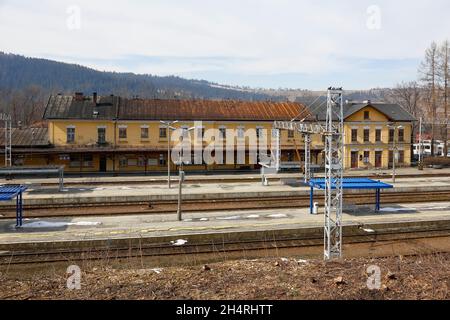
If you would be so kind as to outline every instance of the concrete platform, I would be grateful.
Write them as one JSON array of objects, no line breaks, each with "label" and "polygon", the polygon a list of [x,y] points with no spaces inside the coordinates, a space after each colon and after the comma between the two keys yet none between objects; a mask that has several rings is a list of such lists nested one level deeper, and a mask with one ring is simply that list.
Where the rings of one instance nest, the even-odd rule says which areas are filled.
[{"label": "concrete platform", "polygon": [[[95,186],[121,183],[122,184],[137,184],[141,183],[158,184],[167,184],[167,175],[134,175],[112,176],[100,176],[102,175],[78,177],[71,175],[64,178],[66,185],[86,184]],[[259,173],[243,173],[237,172],[233,173],[223,174],[217,172],[209,174],[197,174],[186,172],[186,181],[199,182],[207,183],[220,181],[224,183],[228,181],[241,181],[246,182],[253,181],[258,182],[261,178]],[[398,168],[396,171],[398,177],[407,176],[450,176],[450,168],[440,169],[441,170],[426,168],[420,172],[417,168]],[[29,176],[29,178],[22,178],[10,180],[0,179],[0,184],[10,183],[21,184],[30,184],[46,186],[59,183],[58,178],[42,178]],[[380,176],[386,178],[392,174],[392,170],[376,170],[347,170],[345,176],[366,177],[375,177]],[[275,175],[268,175],[273,180],[277,180],[287,178],[300,178],[302,173],[280,173]],[[177,172],[172,172],[172,180],[177,181]],[[320,172],[315,175],[320,178],[324,174]]]},{"label": "concrete platform", "polygon": [[[65,204],[84,204],[109,203],[163,201],[172,201],[178,198],[178,188],[175,184],[170,190],[164,185],[154,185],[138,184],[130,186],[77,187],[67,188],[64,192],[60,192],[56,189],[43,189],[31,187],[24,195],[24,205],[38,205],[55,206]],[[225,183],[197,184],[186,183],[183,187],[183,199],[191,200],[220,199],[237,199],[261,197],[285,197],[305,195],[309,195],[309,187],[302,185],[301,180],[296,181],[291,179],[292,183],[280,181],[276,182],[271,182],[269,186],[264,186],[259,182]],[[393,189],[385,190],[381,193],[398,192],[417,192],[446,191],[450,190],[450,178],[428,178],[397,179]],[[365,191],[346,190],[346,193],[361,193]],[[11,205],[13,203],[2,202],[0,206]],[[391,179],[379,179],[384,182],[391,183]],[[315,190],[316,194],[320,195],[322,191]]]},{"label": "concrete platform", "polygon": [[[25,219],[23,228],[19,230],[14,229],[14,220],[0,220],[0,249],[4,250],[8,247],[16,249],[18,244],[29,244],[35,246],[47,244],[54,246],[59,244],[64,247],[70,242],[107,241],[134,239],[162,239],[169,245],[183,245],[190,236],[213,236],[226,237],[231,233],[255,232],[264,231],[266,236],[287,230],[303,230],[315,228],[321,232],[323,225],[323,215],[310,215],[307,209],[281,209],[277,210],[259,210],[232,212],[216,212],[183,214],[184,221],[177,221],[175,214],[148,215],[104,216],[83,218],[53,219]],[[375,214],[371,209],[362,207],[345,208],[343,218],[344,226],[352,226],[367,234],[376,233],[378,224],[384,226],[397,223],[412,224],[431,223],[435,225],[442,223],[450,224],[450,202],[441,202],[388,206],[383,206],[380,214]],[[392,232],[396,232],[394,227]]]}]

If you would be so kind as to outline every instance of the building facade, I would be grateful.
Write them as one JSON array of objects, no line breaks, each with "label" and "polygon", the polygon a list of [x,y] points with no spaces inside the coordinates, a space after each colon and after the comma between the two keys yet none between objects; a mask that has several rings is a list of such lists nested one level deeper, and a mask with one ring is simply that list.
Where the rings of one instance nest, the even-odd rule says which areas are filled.
[{"label": "building facade", "polygon": [[[391,168],[393,164],[394,154],[396,158],[396,165],[399,167],[411,166],[412,144],[412,129],[415,119],[406,111],[400,106],[396,104],[376,103],[370,101],[366,101],[362,103],[354,102],[347,102],[344,106],[344,161],[345,168],[355,170],[360,169]],[[311,107],[318,121],[325,121],[326,112],[326,107],[322,106],[318,108]]]},{"label": "building facade", "polygon": [[[108,172],[112,173],[131,172],[162,172],[167,170],[168,146],[173,149],[182,138],[189,141],[192,151],[184,165],[184,170],[208,171],[258,169],[260,159],[251,159],[250,151],[261,147],[261,137],[267,144],[266,153],[270,155],[274,147],[272,124],[274,120],[289,121],[300,117],[306,121],[323,121],[324,110],[291,102],[247,102],[239,101],[127,99],[116,96],[99,97],[95,94],[88,96],[78,93],[73,96],[54,95],[49,98],[43,118],[47,123],[47,128],[39,128],[39,138],[35,139],[38,128],[13,134],[13,165],[63,165],[66,172]],[[348,104],[345,108],[345,165],[346,169],[387,168],[392,164],[394,147],[398,152],[398,165],[410,166],[411,148],[411,130],[413,118],[398,105],[367,104]],[[304,159],[304,141],[302,135],[297,132],[280,131],[281,159],[283,163],[301,163]],[[214,157],[223,159],[223,163],[196,162],[194,149],[203,150],[220,144],[224,152],[220,158],[213,152]],[[322,135],[314,135],[312,139],[311,158],[313,164],[322,165],[324,144]],[[244,160],[238,161],[238,153],[226,154],[225,145],[232,144],[244,146]],[[170,164],[174,170],[177,164],[171,160]],[[179,136],[174,138],[173,132],[179,132]],[[171,128],[167,129],[167,123],[171,123]],[[22,140],[17,138],[22,135]]]}]

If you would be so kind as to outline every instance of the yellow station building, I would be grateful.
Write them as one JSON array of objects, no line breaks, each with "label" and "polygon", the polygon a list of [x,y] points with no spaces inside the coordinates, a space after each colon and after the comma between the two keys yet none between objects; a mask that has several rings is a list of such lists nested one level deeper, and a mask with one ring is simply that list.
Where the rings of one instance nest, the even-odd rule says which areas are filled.
[{"label": "yellow station building", "polygon": [[[13,165],[63,165],[66,172],[163,172],[167,167],[167,156],[169,131],[164,123],[178,121],[172,127],[186,130],[183,135],[188,134],[192,145],[203,148],[216,144],[226,145],[231,140],[246,145],[245,163],[239,164],[189,164],[185,166],[185,170],[208,171],[258,169],[258,164],[250,163],[248,150],[257,146],[258,142],[246,135],[253,132],[258,138],[262,135],[273,135],[272,126],[274,120],[289,121],[300,116],[307,121],[324,121],[324,108],[306,107],[302,104],[290,102],[256,102],[240,101],[129,99],[116,96],[84,96],[81,92],[72,96],[54,95],[49,98],[43,117],[47,124],[47,128],[13,128],[12,141]],[[414,118],[398,105],[365,102],[361,103],[348,103],[345,107],[345,165],[346,169],[387,168],[392,164],[393,149],[398,150],[398,165],[409,166],[411,159],[411,129]],[[281,162],[298,163],[304,160],[304,141],[300,133],[281,131]],[[324,144],[321,135],[315,135],[312,140],[312,164],[322,165]],[[209,129],[214,129],[215,137],[205,136]],[[266,137],[269,142],[267,153],[274,147],[270,145],[271,137]],[[0,134],[0,144],[4,145],[4,134]],[[177,166],[171,161],[171,165],[174,170]],[[170,141],[171,148],[177,141]]]},{"label": "yellow station building", "polygon": [[[344,165],[346,169],[364,169],[387,168],[392,167],[394,154],[397,154],[396,159],[396,165],[400,167],[411,166],[412,127],[415,120],[413,116],[397,104],[377,103],[372,103],[371,101],[357,102],[347,102],[344,106]],[[326,121],[326,106],[322,105],[317,108],[314,106],[309,107],[318,121]]]}]

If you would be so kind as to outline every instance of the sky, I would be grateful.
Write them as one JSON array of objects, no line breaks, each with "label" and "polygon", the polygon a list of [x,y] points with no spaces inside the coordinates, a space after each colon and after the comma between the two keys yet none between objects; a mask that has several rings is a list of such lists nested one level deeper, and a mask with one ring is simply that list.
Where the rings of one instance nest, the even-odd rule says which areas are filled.
[{"label": "sky", "polygon": [[398,82],[417,79],[417,69],[426,49],[433,40],[439,42],[450,38],[450,0],[343,0],[339,1],[323,0],[155,0],[108,1],[104,0],[39,1],[23,0],[0,0],[0,51],[85,65],[99,70],[181,76],[186,78],[203,79],[223,84],[267,88],[295,88],[322,90],[330,86],[342,86],[346,89],[363,89],[394,86]]}]

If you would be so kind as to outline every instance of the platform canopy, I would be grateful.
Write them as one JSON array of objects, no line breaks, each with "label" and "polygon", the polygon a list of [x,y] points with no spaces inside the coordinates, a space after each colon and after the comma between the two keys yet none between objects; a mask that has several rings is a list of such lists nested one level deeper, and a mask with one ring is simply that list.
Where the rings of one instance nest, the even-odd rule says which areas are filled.
[{"label": "platform canopy", "polygon": [[2,185],[4,186],[0,186],[0,201],[10,201],[14,199],[15,197],[16,201],[16,227],[20,227],[22,226],[23,214],[23,199],[22,195],[23,193],[27,188],[26,186],[20,185]]},{"label": "platform canopy", "polygon": [[[394,186],[383,182],[374,180],[367,178],[343,178],[342,185],[343,189],[368,190],[375,190],[375,211],[379,212],[380,208],[380,189],[390,189]],[[312,213],[314,194],[314,188],[316,189],[325,190],[326,186],[325,178],[317,178],[315,179],[311,179],[309,183],[311,189],[310,196],[310,212]],[[331,183],[331,188],[335,189],[335,183]]]},{"label": "platform canopy", "polygon": [[[344,189],[386,189],[393,188],[393,185],[388,184],[383,182],[374,180],[367,178],[343,178],[342,184]],[[326,189],[325,178],[318,178],[316,179],[311,179],[309,183],[310,186],[317,189]],[[332,182],[332,188],[335,188],[335,186]]]}]

